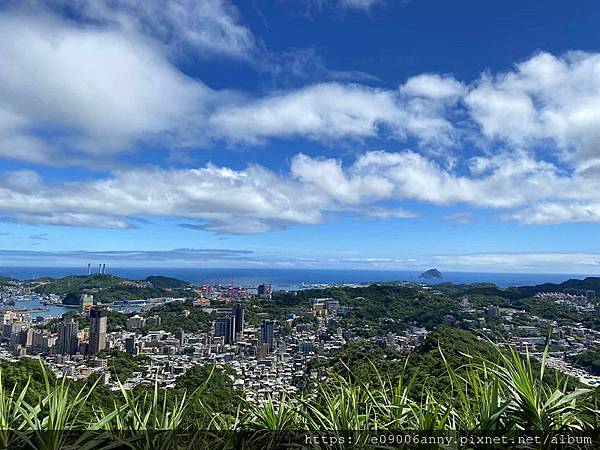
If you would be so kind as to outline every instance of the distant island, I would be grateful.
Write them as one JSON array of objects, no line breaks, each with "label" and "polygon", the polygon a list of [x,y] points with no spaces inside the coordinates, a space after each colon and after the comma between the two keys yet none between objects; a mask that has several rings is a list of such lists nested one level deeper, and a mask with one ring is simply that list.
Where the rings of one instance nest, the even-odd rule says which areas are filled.
[{"label": "distant island", "polygon": [[443,279],[443,274],[437,269],[431,269],[420,274],[419,278],[424,279]]}]

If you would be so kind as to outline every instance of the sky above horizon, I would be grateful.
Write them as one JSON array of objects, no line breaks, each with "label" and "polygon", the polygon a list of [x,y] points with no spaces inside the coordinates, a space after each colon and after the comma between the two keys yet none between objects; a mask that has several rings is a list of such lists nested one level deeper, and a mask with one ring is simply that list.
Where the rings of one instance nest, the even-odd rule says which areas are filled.
[{"label": "sky above horizon", "polygon": [[484,2],[416,0],[203,0],[146,1],[128,0],[0,1],[0,242],[0,265],[73,265],[102,262],[116,266],[333,268],[478,271],[597,274],[600,261],[600,10],[599,2],[529,1]]}]

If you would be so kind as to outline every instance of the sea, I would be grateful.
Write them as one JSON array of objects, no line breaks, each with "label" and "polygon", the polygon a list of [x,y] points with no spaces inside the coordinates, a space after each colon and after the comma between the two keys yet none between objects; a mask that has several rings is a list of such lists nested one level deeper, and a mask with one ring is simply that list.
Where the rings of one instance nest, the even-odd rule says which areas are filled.
[{"label": "sea", "polygon": [[[407,281],[433,283],[447,282],[462,284],[489,282],[501,287],[532,285],[547,283],[560,283],[572,278],[581,279],[593,275],[571,274],[498,273],[468,272],[443,272],[443,280],[425,280],[418,278],[422,271],[360,270],[339,270],[246,268],[242,269],[172,268],[157,267],[151,268],[130,268],[108,267],[107,273],[130,279],[139,280],[151,275],[158,275],[176,278],[195,284],[211,283],[232,284],[251,288],[264,283],[271,283],[275,290],[296,290],[310,285],[329,284],[360,284],[372,282]],[[69,275],[87,275],[87,266],[82,268],[64,267],[0,267],[0,275],[23,280],[45,277],[59,278]]]}]

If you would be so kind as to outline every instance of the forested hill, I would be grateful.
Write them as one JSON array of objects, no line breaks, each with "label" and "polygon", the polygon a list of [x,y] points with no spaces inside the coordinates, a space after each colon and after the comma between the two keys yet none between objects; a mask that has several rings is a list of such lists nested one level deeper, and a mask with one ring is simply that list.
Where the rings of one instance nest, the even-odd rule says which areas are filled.
[{"label": "forested hill", "polygon": [[5,284],[10,284],[16,281],[12,278],[4,276],[0,276],[0,286],[7,285]]},{"label": "forested hill", "polygon": [[558,284],[554,283],[547,283],[531,286],[522,286],[506,288],[500,288],[490,283],[456,285],[449,283],[445,283],[437,285],[435,287],[451,294],[476,295],[486,295],[503,297],[512,300],[517,300],[533,296],[536,292],[559,292],[567,288],[595,290],[600,296],[600,277],[588,277],[582,280],[578,279],[570,279],[564,282]]},{"label": "forested hill", "polygon": [[390,381],[395,385],[401,377],[406,382],[411,382],[413,393],[420,395],[425,388],[430,389],[437,395],[446,394],[451,385],[447,367],[462,372],[467,365],[481,358],[497,362],[500,354],[494,345],[469,331],[454,328],[438,327],[411,354],[406,355],[389,348],[381,348],[374,343],[362,342],[348,344],[333,353],[326,364],[330,371],[350,380],[370,384]]},{"label": "forested hill", "polygon": [[[377,384],[382,382],[390,382],[394,385],[401,379],[411,384],[413,394],[420,395],[427,390],[431,390],[436,396],[453,394],[448,368],[463,376],[472,364],[478,364],[484,360],[488,363],[501,362],[501,352],[508,356],[508,350],[499,348],[487,340],[470,331],[440,326],[430,333],[424,342],[415,348],[410,354],[406,355],[389,348],[382,348],[371,342],[366,341],[347,344],[332,354],[328,361],[317,362],[312,366],[326,365],[331,373],[335,373],[347,379],[367,384]],[[550,385],[558,378],[567,380],[570,386],[577,386],[577,381],[546,367],[544,381]],[[532,359],[532,366],[539,368],[540,362]]]},{"label": "forested hill", "polygon": [[552,291],[561,291],[566,288],[582,289],[586,289],[598,291],[600,294],[600,277],[587,277],[583,280],[577,279],[570,279],[564,282],[559,284],[547,283],[530,287],[520,287],[519,289],[523,290],[532,289],[536,289],[536,292],[543,291],[543,292]]},{"label": "forested hill", "polygon": [[170,277],[160,276],[149,276],[144,280],[148,282],[155,288],[172,289],[180,289],[190,287],[191,283],[178,279]]},{"label": "forested hill", "polygon": [[191,297],[190,283],[173,278],[165,277],[149,277],[144,280],[131,280],[107,274],[94,274],[86,276],[69,276],[58,279],[35,280],[39,283],[35,288],[36,292],[42,294],[55,294],[64,297],[64,304],[78,304],[80,296],[85,293],[93,294],[95,300],[103,302],[111,302],[122,299],[126,300],[157,297]]}]

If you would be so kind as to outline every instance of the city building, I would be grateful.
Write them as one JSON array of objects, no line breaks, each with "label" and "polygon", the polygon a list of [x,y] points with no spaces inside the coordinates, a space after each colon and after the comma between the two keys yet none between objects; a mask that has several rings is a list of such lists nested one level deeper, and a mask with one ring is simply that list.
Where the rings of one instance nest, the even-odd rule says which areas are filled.
[{"label": "city building", "polygon": [[136,355],[138,353],[137,350],[137,340],[135,334],[131,334],[133,335],[130,335],[126,338],[124,343],[125,351],[130,354]]},{"label": "city building", "polygon": [[569,288],[565,288],[564,290],[563,288],[563,293],[575,296],[586,298],[587,300],[591,300],[595,299],[595,291],[593,290],[581,289]]},{"label": "city building", "polygon": [[271,320],[263,320],[261,325],[260,338],[260,346],[265,345],[270,353],[273,350],[274,334],[274,322]]},{"label": "city building", "polygon": [[185,344],[185,334],[183,330],[183,329],[180,328],[175,331],[175,337],[177,340],[180,346]]},{"label": "city building", "polygon": [[90,311],[90,336],[89,341],[88,354],[94,355],[106,348],[107,328],[107,313],[105,310],[97,308],[92,308]]},{"label": "city building", "polygon": [[314,342],[310,341],[304,341],[300,343],[299,342],[298,349],[299,352],[305,354],[303,355],[308,355],[315,352],[315,347]]},{"label": "city building", "polygon": [[136,314],[126,320],[126,328],[129,330],[134,330],[143,328],[145,324],[146,320],[142,317],[141,316]]},{"label": "city building", "polygon": [[146,325],[151,326],[160,326],[162,321],[161,317],[158,315],[152,315],[154,316],[147,317],[146,320]]},{"label": "city building", "polygon": [[49,336],[47,330],[34,330],[32,337],[31,350],[31,354],[35,355],[40,354],[44,355],[48,354],[51,344]]},{"label": "city building", "polygon": [[224,337],[224,344],[232,344],[235,340],[235,316],[226,316],[218,318],[215,322],[215,337]]},{"label": "city building", "polygon": [[235,334],[243,332],[244,326],[244,305],[240,303],[235,303],[233,307],[232,313],[235,318]]},{"label": "city building", "polygon": [[67,321],[63,321],[58,328],[58,335],[56,347],[56,354],[63,355],[72,355],[77,353],[79,344],[78,337],[78,323],[72,319]]},{"label": "city building", "polygon": [[272,286],[269,282],[269,284],[261,284],[257,286],[257,295],[260,297],[270,298],[273,291]]},{"label": "city building", "polygon": [[327,310],[328,314],[334,314],[338,311],[340,304],[339,305],[339,300],[331,298],[325,300],[325,309]]}]

